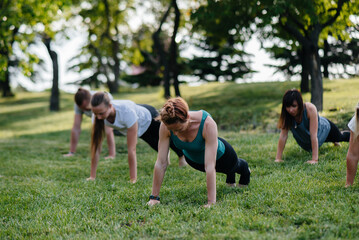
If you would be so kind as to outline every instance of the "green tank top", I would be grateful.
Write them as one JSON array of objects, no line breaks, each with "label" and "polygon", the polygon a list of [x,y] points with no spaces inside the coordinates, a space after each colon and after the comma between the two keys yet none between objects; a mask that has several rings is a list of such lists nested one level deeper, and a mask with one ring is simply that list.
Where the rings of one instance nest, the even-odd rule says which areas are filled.
[{"label": "green tank top", "polygon": [[[203,137],[203,129],[204,123],[207,117],[209,116],[211,117],[209,113],[201,109],[202,113],[202,118],[198,131],[196,138],[191,142],[186,142],[182,141],[175,135],[174,135],[172,131],[170,131],[171,135],[170,137],[177,148],[181,149],[182,150],[184,155],[188,158],[194,162],[201,164],[204,164],[205,146],[205,140]],[[216,160],[217,160],[221,157],[222,157],[225,151],[225,147],[223,143],[220,139],[218,139],[218,143],[217,154]]]}]

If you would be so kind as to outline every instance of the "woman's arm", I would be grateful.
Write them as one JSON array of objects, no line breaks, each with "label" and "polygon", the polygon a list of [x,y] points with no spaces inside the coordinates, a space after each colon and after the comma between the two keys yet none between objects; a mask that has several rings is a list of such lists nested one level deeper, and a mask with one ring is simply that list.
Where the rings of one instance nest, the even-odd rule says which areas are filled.
[{"label": "woman's arm", "polygon": [[209,207],[216,203],[216,168],[215,170],[216,164],[216,159],[218,144],[218,137],[217,126],[215,122],[212,118],[208,117],[205,122],[203,130],[203,136],[205,140],[205,165],[206,177],[207,189],[208,203],[204,207]]},{"label": "woman's arm", "polygon": [[[162,123],[161,124],[159,132],[158,154],[157,160],[154,167],[154,173],[153,180],[152,195],[156,197],[158,197],[165,173],[166,169],[168,165],[168,156],[170,141],[170,133],[166,126]],[[146,204],[150,205],[154,205],[160,203],[160,201],[158,200],[152,199]]]},{"label": "woman's arm", "polygon": [[70,149],[68,154],[63,155],[64,157],[68,157],[73,156],[76,151],[76,149],[81,131],[82,114],[76,114],[75,113],[73,126],[71,132]]},{"label": "woman's arm", "polygon": [[283,162],[282,157],[282,156],[285,146],[288,136],[289,129],[281,129],[281,131],[278,142],[276,158],[275,157],[275,162]]},{"label": "woman's arm", "polygon": [[116,154],[115,147],[115,141],[114,137],[113,128],[109,127],[110,126],[105,126],[105,130],[106,134],[108,148],[109,154],[105,159],[111,159],[115,158]]},{"label": "woman's arm", "polygon": [[309,125],[310,137],[312,149],[312,160],[306,162],[312,164],[316,164],[318,161],[318,139],[317,135],[318,129],[318,113],[316,107],[311,103],[306,103],[307,113],[309,121]]},{"label": "woman's arm", "polygon": [[130,172],[130,181],[131,183],[135,183],[137,180],[137,163],[136,152],[137,138],[138,124],[136,121],[136,123],[131,126],[131,127],[127,129],[127,139],[128,157],[128,161]]},{"label": "woman's arm", "polygon": [[350,136],[349,147],[346,158],[347,171],[346,182],[346,187],[351,186],[354,182],[355,176],[357,172],[358,163],[359,159],[359,137],[356,138],[358,139],[355,139],[353,131],[350,131]]}]

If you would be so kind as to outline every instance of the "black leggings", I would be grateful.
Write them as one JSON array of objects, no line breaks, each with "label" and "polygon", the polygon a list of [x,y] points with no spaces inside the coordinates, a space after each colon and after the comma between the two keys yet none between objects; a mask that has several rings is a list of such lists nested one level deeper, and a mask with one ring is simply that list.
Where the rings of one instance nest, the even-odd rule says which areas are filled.
[{"label": "black leggings", "polygon": [[345,131],[342,133],[334,123],[327,119],[329,121],[331,129],[325,141],[326,142],[349,142],[350,137],[350,133],[349,131]]},{"label": "black leggings", "polygon": [[[158,151],[159,131],[161,122],[154,119],[159,115],[155,108],[149,105],[145,104],[137,104],[144,107],[150,111],[152,118],[152,120],[150,125],[146,131],[140,138],[142,139],[152,147],[152,148],[158,152]],[[170,147],[177,155],[179,157],[183,156],[183,154],[182,150],[178,149],[170,139]]]},{"label": "black leggings", "polygon": [[[248,185],[250,181],[250,171],[248,167],[248,163],[244,160],[240,158],[238,158],[236,153],[233,148],[228,142],[221,138],[218,138],[223,142],[225,146],[225,152],[221,158],[216,161],[216,172],[227,174],[226,183],[231,184],[235,183],[235,173],[241,174],[239,184]],[[192,167],[200,171],[205,172],[205,165],[194,162],[185,156],[187,163]]]}]

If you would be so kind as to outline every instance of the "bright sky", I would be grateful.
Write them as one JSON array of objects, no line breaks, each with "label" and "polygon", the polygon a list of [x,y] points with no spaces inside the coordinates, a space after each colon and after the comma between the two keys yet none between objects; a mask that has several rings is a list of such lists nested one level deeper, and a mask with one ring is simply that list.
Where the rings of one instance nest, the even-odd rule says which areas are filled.
[{"label": "bright sky", "polygon": [[[82,74],[72,71],[67,71],[69,60],[77,54],[84,40],[80,35],[79,35],[62,44],[61,46],[55,45],[53,47],[57,52],[59,60],[59,85],[62,90],[72,92],[78,88],[67,84],[80,79]],[[285,78],[279,74],[273,75],[275,70],[264,65],[269,64],[274,62],[264,50],[260,48],[260,42],[254,37],[245,45],[245,51],[254,55],[252,59],[252,68],[259,72],[252,74],[254,75],[250,78],[245,79],[246,82],[277,81]],[[39,44],[36,48],[36,51],[43,57],[46,62],[46,69],[48,73],[41,76],[46,80],[40,84],[35,84],[23,79],[22,82],[30,91],[41,91],[48,88],[51,88],[52,83],[51,66],[51,60],[44,45]]]},{"label": "bright sky", "polygon": [[[68,84],[80,79],[85,76],[73,71],[67,71],[69,60],[77,54],[79,53],[81,47],[87,39],[83,38],[87,34],[78,30],[73,32],[70,40],[55,41],[57,43],[52,45],[53,49],[57,52],[59,63],[59,85],[62,90],[72,92],[76,91],[77,86],[69,85]],[[264,65],[267,64],[273,64],[274,62],[264,50],[260,48],[260,44],[255,35],[250,41],[246,43],[244,50],[249,53],[253,54],[252,63],[251,68],[259,72],[253,74],[251,78],[246,78],[244,82],[251,82],[274,81],[282,80],[285,78],[280,74],[273,75],[275,70]],[[21,79],[21,83],[27,88],[32,91],[41,91],[52,87],[52,71],[51,60],[44,45],[40,43],[34,49],[46,62],[46,73],[41,76],[45,80],[41,83],[33,83],[23,78]],[[142,21],[155,21],[151,18],[144,18],[145,13],[144,9],[136,8],[137,16],[132,16],[133,21],[129,25],[135,28],[140,25]],[[187,57],[190,56],[191,49],[186,52],[180,54]],[[62,45],[58,45],[60,41]]]}]

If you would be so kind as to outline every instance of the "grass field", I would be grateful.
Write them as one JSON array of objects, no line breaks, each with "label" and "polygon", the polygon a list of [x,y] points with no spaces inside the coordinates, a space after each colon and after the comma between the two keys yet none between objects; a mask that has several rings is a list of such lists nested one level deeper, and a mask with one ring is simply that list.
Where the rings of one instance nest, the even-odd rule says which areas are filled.
[{"label": "grass field", "polygon": [[[128,182],[129,176],[125,138],[116,136],[117,157],[113,160],[100,159],[96,182],[86,182],[90,172],[89,148],[91,120],[86,118],[82,125],[82,131],[76,157],[70,158],[61,157],[68,149],[73,117],[73,95],[61,93],[61,112],[48,112],[49,93],[18,93],[15,98],[0,99],[0,239],[155,239],[359,239],[359,176],[351,188],[344,188],[346,169],[345,158],[348,146],[345,142],[340,148],[326,142],[319,150],[319,165],[304,164],[312,155],[301,149],[290,135],[284,154],[284,164],[274,163],[279,133],[275,126],[279,115],[282,95],[286,89],[298,87],[298,82],[279,83],[235,84],[210,84],[198,87],[181,86],[182,95],[189,103],[191,109],[204,109],[210,112],[219,125],[219,135],[232,144],[239,156],[247,160],[252,171],[251,185],[246,189],[228,188],[225,184],[225,176],[217,173],[217,205],[209,209],[202,207],[207,201],[205,175],[189,167],[179,168],[175,154],[171,154],[171,164],[167,170],[161,190],[161,204],[153,207],[146,206],[152,185],[152,173],[157,154],[140,139],[138,146],[138,182],[133,185]],[[321,114],[336,123],[344,130],[352,115],[359,96],[354,90],[359,89],[359,79],[324,81],[324,110]],[[115,99],[130,99],[140,103],[150,103],[159,109],[164,102],[161,88],[144,88],[135,90],[122,91]],[[310,94],[304,94],[305,100],[310,100]],[[108,152],[105,145],[102,157]]]}]

